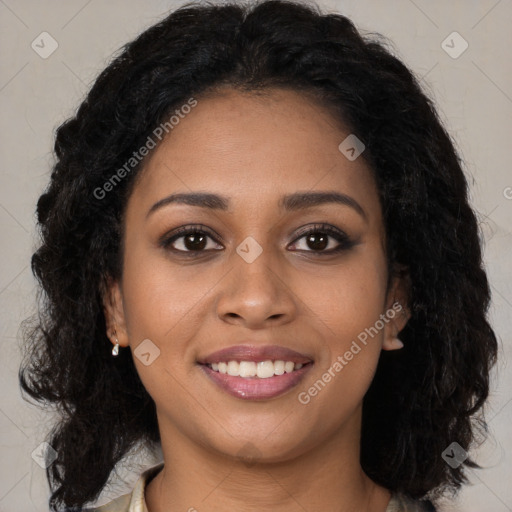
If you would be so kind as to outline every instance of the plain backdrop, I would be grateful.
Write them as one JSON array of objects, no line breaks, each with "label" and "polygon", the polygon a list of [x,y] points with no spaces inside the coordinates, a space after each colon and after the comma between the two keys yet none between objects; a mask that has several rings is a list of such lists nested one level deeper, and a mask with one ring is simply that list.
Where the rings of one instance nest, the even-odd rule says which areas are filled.
[{"label": "plain backdrop", "polygon": [[[52,424],[52,416],[22,400],[17,377],[20,360],[20,322],[34,310],[36,287],[28,264],[36,243],[34,205],[47,182],[52,161],[54,129],[73,114],[96,77],[120,47],[184,2],[163,1],[39,0],[0,0],[0,37],[1,59],[0,92],[1,118],[0,218],[1,240],[0,293],[0,436],[0,512],[47,511],[48,489],[44,470],[37,462],[41,447]],[[326,0],[318,2],[325,10],[349,15],[361,30],[381,33],[392,40],[397,53],[417,75],[436,104],[464,159],[473,203],[480,219],[487,268],[494,296],[489,316],[500,341],[500,359],[493,376],[491,397],[487,409],[491,437],[474,456],[485,469],[468,472],[471,482],[454,502],[443,504],[442,511],[487,512],[512,511],[512,435],[511,337],[512,295],[511,235],[512,203],[512,81],[510,49],[512,45],[512,0],[431,0],[361,1]],[[159,461],[159,456],[141,448],[118,467],[99,504],[130,490],[142,469]],[[58,45],[52,55],[45,55],[53,46]]]}]

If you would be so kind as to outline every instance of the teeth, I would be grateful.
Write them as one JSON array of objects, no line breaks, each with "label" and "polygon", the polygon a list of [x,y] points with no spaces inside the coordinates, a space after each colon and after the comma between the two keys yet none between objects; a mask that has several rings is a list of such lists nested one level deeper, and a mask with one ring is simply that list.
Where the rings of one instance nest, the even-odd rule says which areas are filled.
[{"label": "teeth", "polygon": [[[239,363],[235,362],[235,365],[238,366],[238,373],[231,373],[230,375],[236,376],[247,377],[252,377],[256,376],[257,370],[256,363],[251,361],[242,361]],[[233,362],[229,362],[228,367],[229,369],[229,365]],[[236,371],[236,366],[235,369]]]},{"label": "teeth", "polygon": [[[227,364],[227,374],[234,376],[236,376],[240,375],[240,371],[243,370],[245,374],[249,370],[245,369],[241,369],[240,367],[241,365],[236,361],[229,361]],[[247,375],[242,375],[245,376]]]},{"label": "teeth", "polygon": [[285,362],[281,360],[279,360],[274,362],[274,374],[277,375],[281,375],[285,373]]},{"label": "teeth", "polygon": [[274,364],[271,360],[267,360],[267,361],[258,362],[257,365],[257,377],[260,378],[268,378],[273,376],[274,374]]},{"label": "teeth", "polygon": [[222,362],[214,363],[207,365],[215,371],[232,376],[238,376],[246,378],[254,377],[263,378],[268,378],[277,375],[282,375],[285,373],[290,373],[303,367],[304,365],[300,363],[296,363],[289,361],[275,360],[277,361],[267,360],[258,362],[248,361],[240,361],[233,360],[226,362]]}]

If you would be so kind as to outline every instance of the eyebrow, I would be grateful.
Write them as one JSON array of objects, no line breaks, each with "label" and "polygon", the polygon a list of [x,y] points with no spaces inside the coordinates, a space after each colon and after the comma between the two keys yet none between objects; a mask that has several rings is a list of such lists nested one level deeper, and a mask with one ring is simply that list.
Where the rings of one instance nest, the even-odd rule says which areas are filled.
[{"label": "eyebrow", "polygon": [[[366,221],[368,221],[368,217],[365,211],[355,199],[345,194],[334,191],[321,191],[311,192],[298,192],[284,196],[280,199],[278,204],[280,208],[286,211],[298,211],[325,204],[332,203],[351,207],[354,210]],[[159,209],[170,204],[182,204],[215,210],[220,210],[225,211],[229,209],[230,201],[228,197],[206,192],[195,192],[191,193],[181,193],[173,194],[158,201],[149,209],[146,218]]]}]

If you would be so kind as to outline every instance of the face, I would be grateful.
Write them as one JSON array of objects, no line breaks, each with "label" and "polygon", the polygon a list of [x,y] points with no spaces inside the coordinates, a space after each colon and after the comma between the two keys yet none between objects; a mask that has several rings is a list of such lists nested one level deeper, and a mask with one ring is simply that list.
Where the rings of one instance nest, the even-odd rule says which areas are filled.
[{"label": "face", "polygon": [[[261,97],[227,90],[199,102],[150,155],[129,199],[125,218],[123,278],[112,286],[106,308],[109,327],[115,327],[120,346],[130,346],[140,378],[156,404],[160,431],[179,432],[184,438],[211,451],[236,457],[248,446],[257,447],[257,456],[270,461],[284,460],[304,452],[343,430],[358,431],[362,399],[372,380],[381,349],[393,349],[392,339],[407,321],[401,314],[388,313],[397,299],[405,305],[402,283],[395,280],[386,294],[387,274],[384,225],[375,182],[363,158],[348,159],[338,147],[350,133],[334,121],[327,110],[300,94],[286,90],[273,90]],[[201,364],[211,353],[237,345],[257,347],[276,345],[298,352],[310,363],[297,371],[267,378],[230,377],[229,392],[215,381],[212,370]],[[218,196],[195,204],[168,200],[174,194],[206,193]],[[265,355],[261,360],[286,359],[293,357]],[[232,355],[220,360],[244,359]]]}]

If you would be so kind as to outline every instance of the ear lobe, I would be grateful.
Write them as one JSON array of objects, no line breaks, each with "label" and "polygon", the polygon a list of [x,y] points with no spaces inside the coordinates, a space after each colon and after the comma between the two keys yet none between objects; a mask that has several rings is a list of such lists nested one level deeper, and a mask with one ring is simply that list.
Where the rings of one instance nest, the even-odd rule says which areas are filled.
[{"label": "ear lobe", "polygon": [[384,340],[382,347],[383,350],[391,351],[394,350],[398,350],[404,347],[404,345],[402,341],[397,337],[391,338],[393,337],[389,337]]},{"label": "ear lobe", "polygon": [[410,298],[410,293],[411,287],[410,278],[406,267],[401,266],[395,275],[388,296],[386,314],[391,321],[385,326],[384,339],[382,347],[383,350],[396,350],[404,347],[403,342],[399,339],[399,335],[412,315],[408,306]]},{"label": "ear lobe", "polygon": [[[400,332],[405,326],[411,315],[407,309],[403,307],[399,301],[396,301],[392,310],[396,315],[386,326],[384,335],[384,339],[382,347],[383,350],[396,350],[404,347],[404,345],[398,336]],[[389,308],[386,314],[391,315]]]},{"label": "ear lobe", "polygon": [[118,342],[120,346],[127,346],[128,342],[122,294],[119,282],[112,279],[108,278],[103,291],[103,306],[107,331],[106,334],[113,343]]}]

